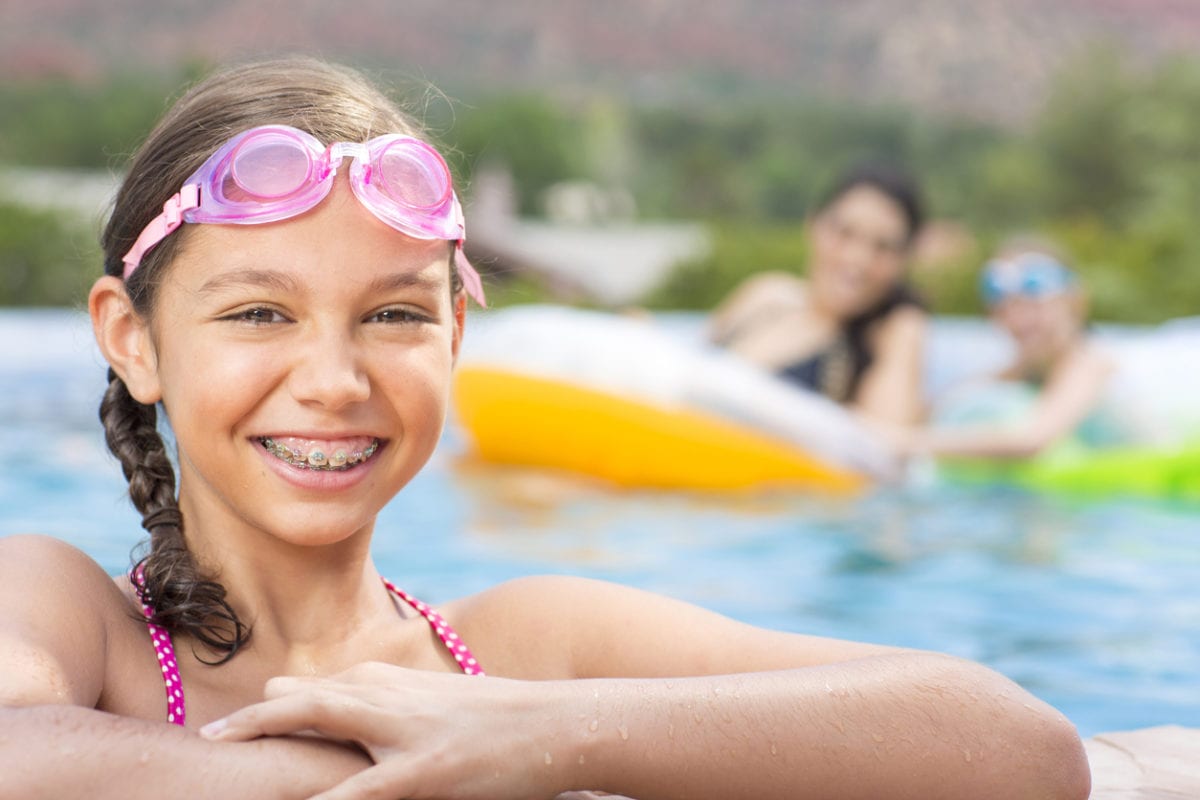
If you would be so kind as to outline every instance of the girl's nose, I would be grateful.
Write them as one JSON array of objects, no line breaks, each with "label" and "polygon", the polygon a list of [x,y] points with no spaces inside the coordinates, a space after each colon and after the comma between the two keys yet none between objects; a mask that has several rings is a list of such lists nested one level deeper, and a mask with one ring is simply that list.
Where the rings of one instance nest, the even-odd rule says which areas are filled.
[{"label": "girl's nose", "polygon": [[301,403],[312,404],[331,410],[338,410],[354,403],[365,401],[370,396],[370,382],[362,362],[359,345],[351,334],[336,332],[318,327],[309,332],[308,340],[297,356],[289,377],[289,388],[294,398]]}]

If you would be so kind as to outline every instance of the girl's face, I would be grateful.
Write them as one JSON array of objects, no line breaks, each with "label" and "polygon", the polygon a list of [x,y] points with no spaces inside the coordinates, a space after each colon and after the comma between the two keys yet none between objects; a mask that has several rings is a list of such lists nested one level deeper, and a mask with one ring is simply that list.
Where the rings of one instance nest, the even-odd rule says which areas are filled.
[{"label": "girl's face", "polygon": [[[448,243],[407,238],[370,215],[353,197],[342,179],[327,199],[310,212],[284,222],[256,225],[193,225],[161,287],[152,328],[156,380],[179,449],[181,506],[188,518],[256,528],[295,544],[330,544],[371,527],[376,514],[427,462],[439,438],[445,418],[451,372],[461,339],[465,302],[450,295]],[[291,462],[350,466],[343,470],[305,469]]]},{"label": "girl's face", "polygon": [[1005,298],[992,307],[991,314],[993,321],[1006,331],[1013,340],[1020,361],[1031,366],[1046,367],[1071,346],[1083,329],[1084,301],[1078,290],[1068,290],[1042,297],[1015,295]]},{"label": "girl's face", "polygon": [[814,218],[810,228],[810,284],[815,300],[824,308],[842,319],[848,319],[868,310],[880,302],[901,280],[904,273],[909,233],[905,216],[899,205],[884,193],[867,185],[851,187]]}]

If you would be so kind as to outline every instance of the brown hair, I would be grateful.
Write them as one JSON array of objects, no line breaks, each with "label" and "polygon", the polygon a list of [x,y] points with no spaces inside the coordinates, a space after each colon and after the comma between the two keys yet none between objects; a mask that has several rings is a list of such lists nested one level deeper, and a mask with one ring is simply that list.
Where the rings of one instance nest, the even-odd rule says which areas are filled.
[{"label": "brown hair", "polygon": [[[413,120],[362,75],[350,69],[307,58],[292,58],[233,66],[212,75],[181,96],[134,155],[101,240],[106,275],[122,276],[123,258],[140,233],[189,176],[229,137],[262,124],[287,124],[306,131],[324,142],[345,141],[360,142],[385,132],[421,135]],[[99,408],[108,446],[119,461],[129,484],[130,499],[143,517],[142,526],[150,533],[147,553],[134,567],[142,577],[139,590],[145,603],[153,609],[153,621],[171,631],[185,633],[215,653],[215,663],[227,662],[248,639],[250,631],[226,600],[226,591],[214,575],[206,575],[189,551],[175,492],[176,476],[157,426],[157,408],[136,401],[112,369],[108,370],[108,388]],[[158,286],[187,237],[187,224],[149,251],[125,286],[136,313],[149,322],[153,317]],[[462,289],[462,280],[450,258],[452,293]]]}]

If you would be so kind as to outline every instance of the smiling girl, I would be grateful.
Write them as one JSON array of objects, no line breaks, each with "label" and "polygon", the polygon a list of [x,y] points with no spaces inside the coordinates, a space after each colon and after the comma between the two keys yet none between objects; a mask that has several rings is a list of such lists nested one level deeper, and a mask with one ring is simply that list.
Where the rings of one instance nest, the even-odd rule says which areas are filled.
[{"label": "smiling girl", "polygon": [[[383,579],[369,550],[380,510],[427,463],[441,434],[469,294],[483,302],[477,275],[462,256],[463,220],[445,163],[390,101],[351,71],[305,59],[235,67],[210,78],[182,97],[136,154],[104,235],[105,270],[88,297],[96,338],[111,368],[100,417],[150,536],[149,552],[125,575],[110,577],[84,553],[51,538],[24,535],[0,543],[0,797],[264,797],[547,798],[577,790],[603,790],[641,798],[968,797],[1081,798],[1089,791],[1087,765],[1076,732],[1064,717],[993,671],[949,656],[758,629],[673,600],[606,583],[563,577],[523,578],[433,609]],[[178,472],[157,429],[159,409],[171,422]]]}]

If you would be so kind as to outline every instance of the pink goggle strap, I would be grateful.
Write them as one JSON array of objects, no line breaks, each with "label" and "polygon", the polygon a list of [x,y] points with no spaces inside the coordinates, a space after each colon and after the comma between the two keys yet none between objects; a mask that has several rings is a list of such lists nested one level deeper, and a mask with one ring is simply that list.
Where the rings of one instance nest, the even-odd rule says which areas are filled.
[{"label": "pink goggle strap", "polygon": [[178,228],[183,222],[183,212],[198,207],[200,203],[199,186],[195,184],[184,185],[181,190],[164,203],[163,212],[152,220],[142,232],[131,249],[123,258],[124,265],[123,278],[127,281],[139,264],[144,254]]},{"label": "pink goggle strap", "polygon": [[463,240],[460,239],[457,243],[455,251],[455,263],[468,295],[476,301],[481,308],[486,308],[487,304],[480,275],[466,257],[463,246]]}]

